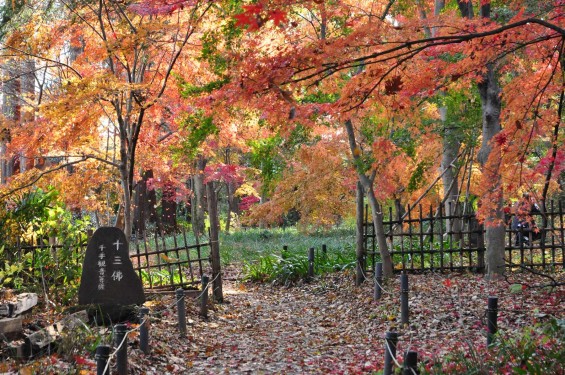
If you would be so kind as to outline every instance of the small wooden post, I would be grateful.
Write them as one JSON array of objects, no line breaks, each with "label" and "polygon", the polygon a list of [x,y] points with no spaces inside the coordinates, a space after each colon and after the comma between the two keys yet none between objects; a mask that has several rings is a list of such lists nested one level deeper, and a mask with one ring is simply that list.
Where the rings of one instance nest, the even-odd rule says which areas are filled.
[{"label": "small wooden post", "polygon": [[398,340],[398,333],[389,331],[390,332],[386,332],[385,341],[385,351],[384,366],[383,375],[390,375],[394,372],[392,371],[394,362],[396,355],[396,348]]},{"label": "small wooden post", "polygon": [[127,338],[127,326],[124,324],[116,324],[114,330],[115,328],[115,336],[114,345],[117,347],[116,364],[117,371],[119,375],[126,375],[128,371],[127,352],[128,341]]},{"label": "small wooden post", "polygon": [[96,350],[95,358],[97,367],[97,375],[110,375],[110,370],[108,365],[108,361],[110,354],[111,348],[107,345],[99,345]]},{"label": "small wooden post", "polygon": [[497,329],[498,301],[498,297],[489,296],[487,306],[487,346],[492,345],[494,338],[495,333],[496,335]]},{"label": "small wooden post", "polygon": [[145,355],[149,354],[149,315],[148,317],[149,312],[149,308],[145,307],[141,307],[139,311],[140,327],[140,349]]},{"label": "small wooden post", "polygon": [[405,375],[410,375],[417,374],[417,352],[413,351],[407,351],[405,355],[402,374]]},{"label": "small wooden post", "polygon": [[184,289],[180,288],[176,290],[177,313],[178,315],[178,326],[181,336],[185,336],[187,331],[186,320],[186,313],[185,296]]},{"label": "small wooden post", "polygon": [[201,302],[200,315],[205,318],[209,317],[208,316],[208,289],[209,277],[203,274],[201,282],[202,284],[202,289],[200,301]]},{"label": "small wooden post", "polygon": [[383,271],[382,262],[377,262],[375,265],[375,270],[374,291],[374,300],[378,300],[381,299],[382,295],[383,273]]},{"label": "small wooden post", "polygon": [[314,270],[315,254],[315,250],[313,247],[309,249],[308,256],[308,278],[312,279],[314,276]]},{"label": "small wooden post", "polygon": [[401,285],[401,324],[409,324],[409,317],[408,294],[408,275],[403,272],[400,277]]}]

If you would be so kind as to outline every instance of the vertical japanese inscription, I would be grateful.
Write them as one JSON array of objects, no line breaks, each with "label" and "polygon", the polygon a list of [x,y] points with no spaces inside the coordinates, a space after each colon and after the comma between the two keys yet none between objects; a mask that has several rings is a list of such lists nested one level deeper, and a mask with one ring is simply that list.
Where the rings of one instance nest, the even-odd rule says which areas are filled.
[{"label": "vertical japanese inscription", "polygon": [[100,291],[105,290],[105,285],[106,263],[106,257],[104,251],[105,246],[102,243],[99,247],[98,262],[98,290]]}]

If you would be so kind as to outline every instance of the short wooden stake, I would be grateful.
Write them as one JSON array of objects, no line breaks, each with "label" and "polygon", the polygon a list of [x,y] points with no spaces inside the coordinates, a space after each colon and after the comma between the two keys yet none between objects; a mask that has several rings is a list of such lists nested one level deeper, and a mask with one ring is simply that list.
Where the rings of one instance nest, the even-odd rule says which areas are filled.
[{"label": "short wooden stake", "polygon": [[209,317],[208,316],[208,289],[209,277],[205,275],[203,275],[201,280],[202,288],[201,296],[200,300],[201,306],[200,311],[200,315],[205,318]]},{"label": "short wooden stake", "polygon": [[323,244],[322,247],[322,254],[324,257],[324,259],[327,255],[327,248],[326,244]]},{"label": "short wooden stake", "polygon": [[111,349],[110,346],[104,345],[99,345],[96,350],[95,358],[97,367],[96,375],[109,375],[110,371],[108,361],[110,354]]},{"label": "short wooden stake", "polygon": [[418,374],[417,367],[417,352],[413,351],[407,351],[405,355],[403,366],[403,370],[402,374],[405,375],[409,375]]},{"label": "short wooden stake", "polygon": [[401,285],[401,324],[409,324],[409,315],[408,294],[408,288],[409,290],[408,281],[408,276],[406,273],[402,273],[400,277]]},{"label": "short wooden stake", "polygon": [[382,295],[383,275],[383,269],[382,262],[377,262],[375,265],[375,270],[374,291],[374,300],[378,300],[381,299]]},{"label": "short wooden stake", "polygon": [[149,354],[149,315],[148,317],[149,312],[149,308],[145,307],[141,307],[139,311],[140,327],[140,349],[145,355]]},{"label": "short wooden stake", "polygon": [[494,336],[497,331],[497,326],[498,304],[498,297],[489,296],[487,306],[487,346],[491,346],[494,340]]},{"label": "short wooden stake", "polygon": [[127,346],[128,346],[127,333],[127,326],[124,324],[116,324],[114,328],[115,332],[115,337],[114,344],[117,349],[116,360],[117,373],[120,375],[126,375],[128,371]]},{"label": "short wooden stake", "polygon": [[309,278],[313,278],[314,276],[314,270],[315,254],[315,250],[314,248],[310,248],[308,254],[308,276]]},{"label": "short wooden stake", "polygon": [[180,288],[176,290],[177,316],[178,314],[178,328],[181,336],[185,336],[187,331],[186,320],[186,313],[185,294],[184,289]]},{"label": "short wooden stake", "polygon": [[393,372],[393,367],[396,355],[396,350],[398,339],[398,332],[386,332],[385,341],[385,351],[384,366],[383,375],[391,375]]}]

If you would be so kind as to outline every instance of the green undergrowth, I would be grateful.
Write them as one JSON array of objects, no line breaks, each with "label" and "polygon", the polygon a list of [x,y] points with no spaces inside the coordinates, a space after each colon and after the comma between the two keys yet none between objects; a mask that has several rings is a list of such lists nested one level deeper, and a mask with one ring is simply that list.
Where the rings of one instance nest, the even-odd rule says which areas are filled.
[{"label": "green undergrowth", "polygon": [[487,348],[486,344],[479,347],[475,347],[471,345],[463,345],[453,350],[448,354],[426,363],[421,366],[421,374],[488,374],[492,373],[501,374],[561,374],[565,366],[565,320],[553,318],[531,327],[527,327],[517,334],[510,337],[503,332],[499,332],[495,337],[493,344]]},{"label": "green undergrowth", "polygon": [[223,264],[243,264],[253,262],[270,255],[282,255],[283,247],[287,247],[286,255],[302,255],[307,256],[309,248],[314,248],[319,254],[324,244],[330,254],[354,252],[355,238],[355,232],[353,227],[340,227],[331,231],[308,234],[301,233],[293,227],[286,228],[264,229],[257,228],[242,230],[229,234],[221,232],[220,239],[220,251]]},{"label": "green undergrowth", "polygon": [[249,229],[230,234],[222,234],[220,241],[220,249],[223,264],[238,264],[243,265],[243,274],[245,279],[249,281],[278,282],[287,284],[307,277],[309,264],[308,259],[308,254],[310,247],[314,249],[315,256],[314,269],[315,274],[322,274],[355,266],[355,233],[353,227],[341,227],[332,231],[309,234],[300,233],[294,228],[263,230],[265,229]]}]

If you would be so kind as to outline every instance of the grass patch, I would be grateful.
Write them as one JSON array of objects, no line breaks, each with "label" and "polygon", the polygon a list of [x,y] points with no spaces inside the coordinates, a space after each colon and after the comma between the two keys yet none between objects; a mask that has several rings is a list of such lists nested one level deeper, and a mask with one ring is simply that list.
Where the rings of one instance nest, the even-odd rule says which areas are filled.
[{"label": "grass patch", "polygon": [[329,232],[306,234],[298,232],[296,228],[274,229],[267,230],[255,228],[243,230],[228,234],[221,232],[220,237],[220,251],[223,264],[240,264],[253,262],[269,255],[282,256],[283,247],[287,246],[286,256],[302,256],[307,257],[308,249],[313,247],[317,253],[321,253],[322,246],[326,245],[328,254],[343,254],[354,253],[355,241],[355,228],[343,227]]}]

